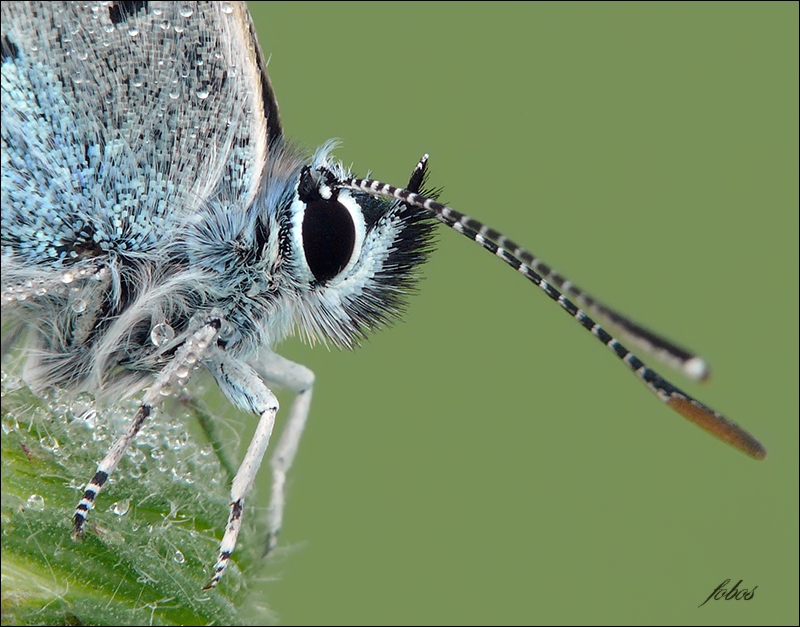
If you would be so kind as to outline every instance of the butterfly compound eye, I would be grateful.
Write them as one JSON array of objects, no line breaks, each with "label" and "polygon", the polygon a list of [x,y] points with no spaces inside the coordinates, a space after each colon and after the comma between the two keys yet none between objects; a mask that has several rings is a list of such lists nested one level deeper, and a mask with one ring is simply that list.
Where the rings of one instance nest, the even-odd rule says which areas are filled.
[{"label": "butterfly compound eye", "polygon": [[337,276],[347,265],[353,254],[356,237],[356,229],[350,212],[339,202],[335,200],[317,199],[307,204],[302,223],[302,244],[307,263],[317,282],[325,282]]}]

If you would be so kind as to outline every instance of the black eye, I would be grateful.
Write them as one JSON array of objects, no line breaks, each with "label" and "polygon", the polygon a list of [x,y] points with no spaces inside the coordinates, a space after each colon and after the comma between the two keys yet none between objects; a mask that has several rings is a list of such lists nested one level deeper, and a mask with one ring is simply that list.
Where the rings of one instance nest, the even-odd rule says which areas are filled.
[{"label": "black eye", "polygon": [[303,248],[308,266],[318,282],[328,281],[340,273],[347,264],[353,253],[355,242],[355,227],[350,212],[338,201],[319,199],[308,203],[305,209],[302,228]]}]

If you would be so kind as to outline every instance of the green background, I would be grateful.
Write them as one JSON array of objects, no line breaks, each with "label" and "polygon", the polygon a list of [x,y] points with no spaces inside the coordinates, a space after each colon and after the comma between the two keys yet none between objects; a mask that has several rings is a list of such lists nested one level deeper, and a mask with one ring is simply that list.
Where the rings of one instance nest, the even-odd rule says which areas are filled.
[{"label": "green background", "polygon": [[[457,234],[445,230],[404,321],[351,354],[287,341],[280,352],[311,367],[318,376],[310,422],[290,479],[282,552],[270,565],[263,596],[283,624],[454,623],[797,624],[798,322],[798,8],[796,3],[449,4],[251,4],[288,136],[311,148],[334,136],[344,142],[335,154],[357,172],[402,185],[421,154],[430,152],[431,182],[451,205],[504,231],[606,302],[699,351],[713,366],[712,380],[704,386],[659,369],[680,386],[753,431],[770,450],[766,462],[753,461],[700,432],[661,404],[605,350],[528,282]],[[754,600],[700,603],[726,578],[757,588]],[[259,499],[265,504],[268,476],[263,471]]]},{"label": "green background", "polygon": [[[226,624],[274,619],[284,624],[798,624],[798,4],[779,4],[257,4],[253,9],[289,137],[311,149],[336,136],[344,142],[335,154],[357,171],[402,185],[423,152],[431,153],[431,185],[444,187],[443,200],[505,232],[608,303],[702,353],[715,371],[708,385],[673,381],[750,429],[770,449],[767,461],[755,462],[704,434],[661,404],[611,355],[528,281],[447,228],[403,323],[376,335],[357,352],[344,352],[287,341],[279,350],[317,372],[311,419],[288,485],[289,501],[279,551],[265,563],[259,560],[270,476],[265,466],[247,512],[234,563],[219,589],[203,594],[228,510],[228,478],[187,407],[172,399],[143,430],[98,500],[85,543],[73,544],[67,531],[82,484],[135,409],[136,400],[99,409],[97,424],[88,429],[82,417],[92,398],[49,393],[37,399],[2,364],[2,622],[10,624]],[[256,421],[222,400],[210,378],[197,376],[189,388],[210,412],[226,454],[240,456]],[[713,601],[697,607],[725,578],[757,591],[752,601]],[[292,396],[280,392],[284,416]]]}]

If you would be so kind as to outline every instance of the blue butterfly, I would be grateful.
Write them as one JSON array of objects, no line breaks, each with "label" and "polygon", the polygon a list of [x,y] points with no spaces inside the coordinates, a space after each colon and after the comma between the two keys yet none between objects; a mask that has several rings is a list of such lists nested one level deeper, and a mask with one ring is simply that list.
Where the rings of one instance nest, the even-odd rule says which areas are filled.
[{"label": "blue butterfly", "polygon": [[691,421],[756,459],[767,451],[750,434],[659,376],[593,320],[591,315],[614,326],[620,336],[695,379],[705,378],[709,370],[703,359],[606,306],[502,234],[442,204],[426,191],[427,155],[416,164],[404,188],[356,177],[332,156],[331,142],[309,155],[284,139],[277,103],[247,8],[240,2],[161,3],[121,2],[94,5],[56,2],[6,2],[2,7],[2,298],[4,322],[10,323],[7,345],[25,345],[24,381],[35,390],[51,386],[87,390],[113,399],[141,393],[141,402],[126,433],[113,445],[87,485],[74,513],[73,536],[80,537],[99,493],[134,438],[164,397],[184,387],[198,367],[208,370],[232,405],[258,416],[258,426],[231,486],[231,509],[208,588],[219,583],[236,545],[245,502],[271,438],[279,404],[270,387],[284,385],[296,394],[273,454],[268,549],[275,548],[283,517],[284,487],[310,408],[314,373],[272,351],[290,333],[348,348],[399,316],[419,267],[429,255],[437,220],[467,236],[530,280],[607,347],[663,402]]}]

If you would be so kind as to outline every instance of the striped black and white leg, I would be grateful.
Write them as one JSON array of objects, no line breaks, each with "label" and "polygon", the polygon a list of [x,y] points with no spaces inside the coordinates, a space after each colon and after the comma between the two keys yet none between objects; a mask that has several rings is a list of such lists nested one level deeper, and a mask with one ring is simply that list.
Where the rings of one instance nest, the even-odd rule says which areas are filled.
[{"label": "striped black and white leg", "polygon": [[206,363],[226,397],[236,406],[259,416],[259,421],[252,439],[231,485],[231,509],[212,577],[203,589],[210,589],[218,584],[229,564],[241,527],[244,502],[251,490],[271,437],[278,408],[278,401],[255,370],[250,366],[231,357],[220,348],[216,348],[211,353]]},{"label": "striped black and white leg", "polygon": [[[766,458],[766,451],[759,441],[742,428],[673,385],[647,366],[538,273],[534,268],[516,255],[521,250],[543,268],[542,262],[514,244],[512,251],[497,242],[509,242],[502,235],[479,222],[431,199],[410,191],[367,179],[350,178],[343,183],[344,187],[360,190],[371,195],[393,198],[426,211],[435,218],[474,241],[522,274],[541,289],[565,311],[612,351],[658,398],[682,416],[716,437],[756,459]],[[655,354],[669,355],[668,362],[673,358],[678,363],[682,358],[678,347],[644,329],[638,332],[636,323],[630,323],[627,334],[639,337],[644,345],[650,344]],[[681,369],[694,378],[704,378],[705,364],[691,363],[696,357],[688,354]],[[560,285],[579,289],[558,274]],[[617,314],[608,309],[605,315],[610,318]],[[549,267],[544,266],[548,273],[553,273]]]},{"label": "striped black and white leg", "polygon": [[128,447],[156,406],[163,400],[165,394],[176,384],[181,385],[187,380],[194,367],[198,363],[217,337],[220,326],[220,320],[214,319],[207,322],[190,336],[175,352],[174,356],[158,375],[153,384],[144,394],[142,402],[126,432],[115,442],[103,460],[99,463],[97,472],[87,486],[74,514],[72,535],[75,540],[83,536],[85,522],[89,512],[93,508],[98,494],[119,463]]},{"label": "striped black and white leg", "polygon": [[270,461],[273,475],[270,501],[267,518],[268,533],[264,552],[265,556],[275,548],[282,524],[285,502],[285,490],[286,476],[293,463],[305,426],[310,407],[315,376],[311,370],[269,351],[261,357],[255,367],[268,383],[284,387],[295,393],[295,398],[290,409],[286,424]]}]

